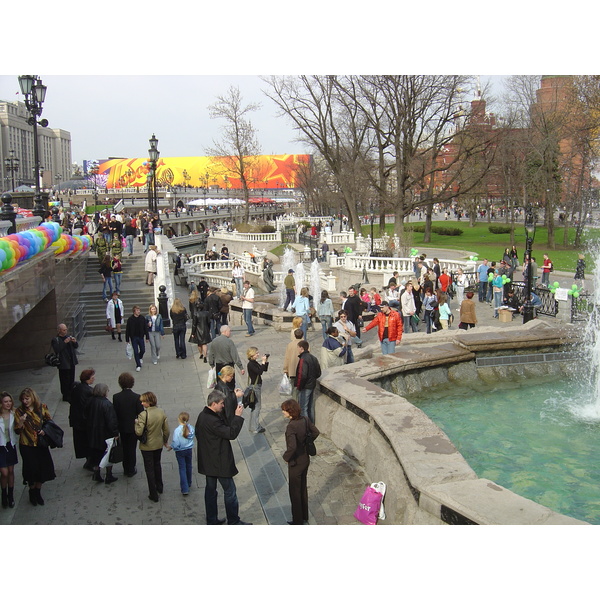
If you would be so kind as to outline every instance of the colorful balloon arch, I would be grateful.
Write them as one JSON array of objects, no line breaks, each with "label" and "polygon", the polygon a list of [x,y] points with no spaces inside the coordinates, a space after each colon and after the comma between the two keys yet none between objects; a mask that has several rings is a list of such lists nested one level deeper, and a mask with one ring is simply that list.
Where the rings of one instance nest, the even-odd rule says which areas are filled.
[{"label": "colorful balloon arch", "polygon": [[78,236],[73,236],[63,233],[60,224],[53,222],[44,222],[38,227],[0,238],[0,272],[6,272],[25,260],[29,259],[50,247],[54,248],[55,255],[72,254],[89,249],[92,242],[90,235]]}]

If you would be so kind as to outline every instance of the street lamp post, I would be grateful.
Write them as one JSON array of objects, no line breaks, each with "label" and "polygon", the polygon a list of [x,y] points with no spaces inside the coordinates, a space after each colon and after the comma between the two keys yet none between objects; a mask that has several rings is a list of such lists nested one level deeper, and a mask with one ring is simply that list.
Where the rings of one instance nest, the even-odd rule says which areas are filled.
[{"label": "street lamp post", "polygon": [[149,210],[154,214],[158,214],[158,206],[156,184],[156,176],[157,164],[160,153],[157,148],[158,144],[158,140],[153,133],[152,137],[149,141],[150,145],[149,154],[149,161],[150,167],[147,180],[148,192],[148,198]]},{"label": "street lamp post", "polygon": [[526,292],[526,298],[523,307],[523,325],[534,318],[534,308],[531,299],[533,279],[532,276],[532,248],[535,235],[536,225],[536,221],[532,205],[527,207],[525,218],[526,246],[527,263]]},{"label": "street lamp post", "polygon": [[15,188],[15,173],[18,172],[20,160],[19,158],[15,156],[15,152],[13,148],[9,152],[9,157],[4,158],[4,165],[7,172],[11,174],[12,186],[12,192]]},{"label": "street lamp post", "polygon": [[42,203],[40,185],[40,165],[37,130],[37,125],[44,127],[48,127],[48,121],[45,119],[38,120],[42,113],[47,87],[37,75],[25,75],[18,77],[20,88],[25,100],[25,106],[30,115],[28,120],[28,124],[33,126],[35,193],[34,201],[35,205],[32,213],[36,216],[43,218],[45,211],[44,207]]}]

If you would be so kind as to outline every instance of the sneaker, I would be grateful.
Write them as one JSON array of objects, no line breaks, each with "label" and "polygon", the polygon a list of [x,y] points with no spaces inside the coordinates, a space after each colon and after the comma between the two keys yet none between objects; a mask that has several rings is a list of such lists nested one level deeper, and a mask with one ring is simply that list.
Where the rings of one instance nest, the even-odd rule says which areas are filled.
[{"label": "sneaker", "polygon": [[157,360],[160,360],[160,355],[157,355]]},{"label": "sneaker", "polygon": [[264,433],[266,431],[265,428],[261,427],[256,431],[257,434]]},{"label": "sneaker", "polygon": [[140,357],[140,365],[143,365],[143,361]]},{"label": "sneaker", "polygon": [[255,334],[247,333],[245,337],[250,337],[254,335]]},{"label": "sneaker", "polygon": [[157,361],[153,361],[153,364],[156,365],[157,365]]},{"label": "sneaker", "polygon": [[137,372],[141,371],[141,367],[139,365],[137,368],[136,366],[136,370]]}]

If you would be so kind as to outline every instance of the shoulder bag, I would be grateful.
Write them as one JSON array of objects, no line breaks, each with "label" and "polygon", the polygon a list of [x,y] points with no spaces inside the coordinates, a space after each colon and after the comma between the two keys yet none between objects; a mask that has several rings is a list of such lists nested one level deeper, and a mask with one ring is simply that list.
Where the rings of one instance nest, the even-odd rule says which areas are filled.
[{"label": "shoulder bag", "polygon": [[41,431],[43,431],[44,435],[39,435],[37,439],[38,445],[42,447],[55,448],[63,448],[63,443],[64,431],[51,419],[44,421],[43,416],[43,412],[40,412],[41,426]]},{"label": "shoulder bag", "polygon": [[55,353],[53,349],[52,348],[51,352],[45,355],[45,362],[48,366],[52,366],[58,368],[60,365],[60,357]]},{"label": "shoulder bag", "polygon": [[316,456],[317,452],[314,439],[312,435],[307,417],[304,417],[305,422],[306,426],[306,434],[304,442],[307,454],[310,456]]},{"label": "shoulder bag", "polygon": [[248,378],[249,384],[244,391],[242,399],[242,403],[245,408],[250,407],[252,411],[255,410],[256,402],[256,398],[254,386],[256,384],[252,384],[250,378]]},{"label": "shoulder bag", "polygon": [[147,442],[148,432],[148,413],[146,408],[144,412],[146,416],[145,418],[145,422],[143,431],[141,435],[137,436],[139,442],[144,444]]}]

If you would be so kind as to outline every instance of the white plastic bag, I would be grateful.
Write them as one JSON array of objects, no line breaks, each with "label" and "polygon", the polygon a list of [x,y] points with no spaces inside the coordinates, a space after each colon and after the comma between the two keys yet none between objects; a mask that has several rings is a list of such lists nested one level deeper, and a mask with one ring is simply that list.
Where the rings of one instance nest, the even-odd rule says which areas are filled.
[{"label": "white plastic bag", "polygon": [[287,374],[284,373],[281,382],[279,386],[279,393],[284,396],[288,396],[291,395],[292,391],[292,385],[290,380]]},{"label": "white plastic bag", "polygon": [[210,389],[214,388],[216,383],[216,367],[212,367],[209,371],[208,373],[207,384],[207,388]]},{"label": "white plastic bag", "polygon": [[109,459],[110,451],[114,442],[114,438],[104,440],[107,446],[107,449],[100,462],[99,466],[100,468],[104,468],[108,466],[112,466],[108,459]]},{"label": "white plastic bag", "polygon": [[385,494],[386,490],[386,484],[380,481],[380,482],[371,483],[371,487],[378,492],[382,494],[381,504],[380,505],[378,519],[381,520],[385,520],[384,501]]},{"label": "white plastic bag", "polygon": [[127,358],[130,360],[133,358],[133,351],[131,343],[127,343],[125,349],[125,353]]}]

